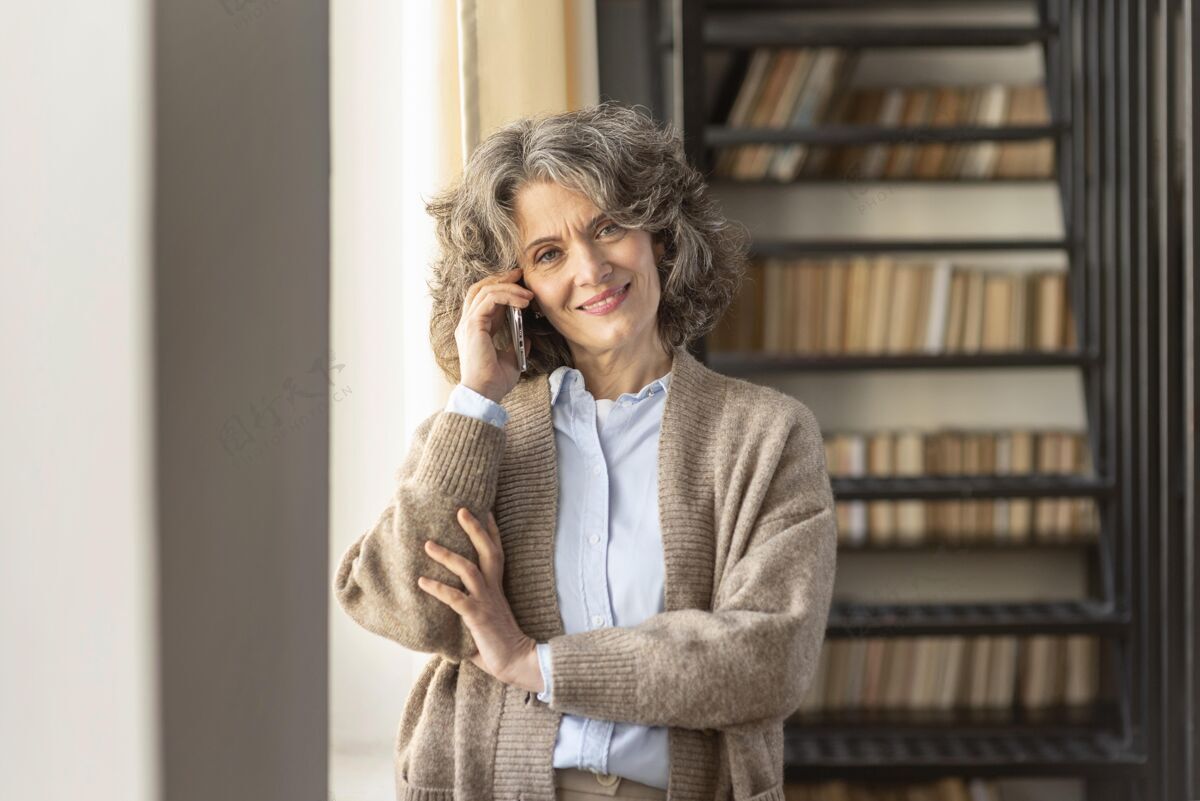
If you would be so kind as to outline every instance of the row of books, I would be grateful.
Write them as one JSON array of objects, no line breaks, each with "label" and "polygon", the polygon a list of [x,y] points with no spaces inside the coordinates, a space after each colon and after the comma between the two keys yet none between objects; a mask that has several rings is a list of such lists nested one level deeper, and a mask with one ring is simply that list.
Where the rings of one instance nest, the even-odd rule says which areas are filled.
[{"label": "row of books", "polygon": [[[819,48],[757,48],[752,55],[725,124],[735,128],[754,128],[813,127],[824,123],[840,97],[844,97],[858,60],[858,51],[833,47]],[[807,161],[814,167],[816,161],[809,147],[803,144],[765,145],[742,145],[721,149],[714,166],[714,176],[754,179],[769,176],[776,181],[790,181],[802,173]],[[819,158],[827,158],[830,150],[826,147]]]},{"label": "row of books", "polygon": [[[966,430],[947,428],[931,431],[911,429],[827,432],[824,436],[827,469],[831,477],[960,476],[1090,475],[1093,467],[1085,434],[1055,429]],[[1089,498],[1046,497],[1042,498],[993,498],[962,500],[837,500],[835,506],[841,543],[854,546],[908,545],[935,542],[948,544],[997,543],[1058,543],[1094,540],[1099,522],[1095,503]]]},{"label": "row of books", "polygon": [[1002,780],[951,776],[922,782],[869,781],[836,779],[818,782],[784,783],[784,801],[1006,801],[1010,798],[1029,799],[1028,793],[1006,794],[1002,788]]},{"label": "row of books", "polygon": [[[887,127],[1032,126],[1048,124],[1049,117],[1044,86],[992,84],[960,86],[851,87],[859,51],[834,47],[806,48],[761,47],[753,52],[724,125],[734,128],[811,128],[831,124]],[[862,145],[752,144],[725,147],[718,152],[713,172],[716,177],[787,182],[802,178],[883,179],[1046,178],[1054,171],[1054,140],[1048,139],[1008,142],[923,142],[916,136],[903,142]]]},{"label": "row of books", "polygon": [[709,339],[710,350],[814,354],[981,353],[985,352],[1060,351],[1077,347],[1074,319],[1067,294],[1067,273],[1059,269],[1004,270],[956,265],[948,259],[925,262],[902,261],[890,256],[845,258],[755,259],[750,262],[739,294]]},{"label": "row of books", "polygon": [[[965,179],[1047,179],[1054,175],[1055,140],[1047,138],[1022,141],[937,142],[913,138],[902,142],[840,147],[832,161],[834,170],[817,176],[849,180],[912,179],[926,180]],[[832,122],[887,127],[934,126],[1037,126],[1049,123],[1044,87],[1040,84],[1009,86],[994,83],[983,86],[963,87],[926,87],[866,88],[850,92],[844,116]]]},{"label": "row of books", "polygon": [[1032,635],[924,636],[912,637],[858,637],[826,640],[812,685],[796,715],[801,717],[818,712],[849,710],[961,711],[1010,709],[1043,710],[1053,707],[1080,707],[1095,703],[1099,692],[1100,670],[1099,638],[1085,634],[1040,634]]}]

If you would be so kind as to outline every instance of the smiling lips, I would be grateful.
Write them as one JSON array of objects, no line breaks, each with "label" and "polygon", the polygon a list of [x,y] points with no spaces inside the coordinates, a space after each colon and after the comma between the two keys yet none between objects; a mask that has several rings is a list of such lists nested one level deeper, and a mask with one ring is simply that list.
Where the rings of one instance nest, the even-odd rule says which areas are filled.
[{"label": "smiling lips", "polygon": [[580,307],[581,310],[592,314],[605,313],[619,306],[626,296],[629,285],[627,284],[621,288],[604,296],[601,300],[595,301]]}]

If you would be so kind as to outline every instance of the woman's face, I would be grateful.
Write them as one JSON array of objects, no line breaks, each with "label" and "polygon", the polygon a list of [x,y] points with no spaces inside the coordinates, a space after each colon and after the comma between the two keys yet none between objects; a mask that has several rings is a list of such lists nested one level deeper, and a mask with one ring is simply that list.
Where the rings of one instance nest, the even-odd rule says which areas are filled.
[{"label": "woman's face", "polygon": [[[525,286],[535,293],[535,305],[569,343],[590,351],[602,351],[648,343],[654,338],[660,293],[657,265],[665,249],[644,230],[622,228],[605,215],[583,195],[551,182],[525,184],[515,198],[515,218],[520,231],[522,252],[520,258]],[[581,307],[598,294],[624,287],[619,304],[605,313],[595,314]]]}]

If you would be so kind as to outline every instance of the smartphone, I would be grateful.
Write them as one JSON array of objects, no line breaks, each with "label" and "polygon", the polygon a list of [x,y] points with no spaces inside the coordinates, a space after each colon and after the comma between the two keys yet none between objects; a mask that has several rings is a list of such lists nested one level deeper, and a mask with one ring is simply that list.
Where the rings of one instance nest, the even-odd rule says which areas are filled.
[{"label": "smartphone", "polygon": [[507,314],[510,332],[510,340],[513,344],[516,356],[516,362],[520,372],[524,373],[527,369],[523,325],[523,317],[521,308],[514,306],[507,306]]}]

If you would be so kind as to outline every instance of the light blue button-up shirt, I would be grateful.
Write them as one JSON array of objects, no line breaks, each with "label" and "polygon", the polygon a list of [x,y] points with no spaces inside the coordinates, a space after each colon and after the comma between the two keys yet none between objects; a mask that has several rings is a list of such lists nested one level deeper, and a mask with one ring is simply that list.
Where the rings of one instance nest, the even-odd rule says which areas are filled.
[{"label": "light blue button-up shirt", "polygon": [[[634,626],[664,609],[664,566],[657,496],[658,441],[670,373],[648,384],[635,394],[623,393],[617,400],[595,399],[585,387],[581,371],[561,365],[549,377],[558,459],[559,492],[555,555],[557,596],[566,634],[610,626]],[[617,775],[666,790],[669,766],[668,729],[564,714],[559,728],[552,760],[553,767],[576,768]],[[460,383],[451,393],[446,410],[471,415],[503,428],[508,418],[506,409]],[[552,697],[550,652],[547,643],[537,644],[537,654],[546,689],[537,696],[547,703]]]}]

